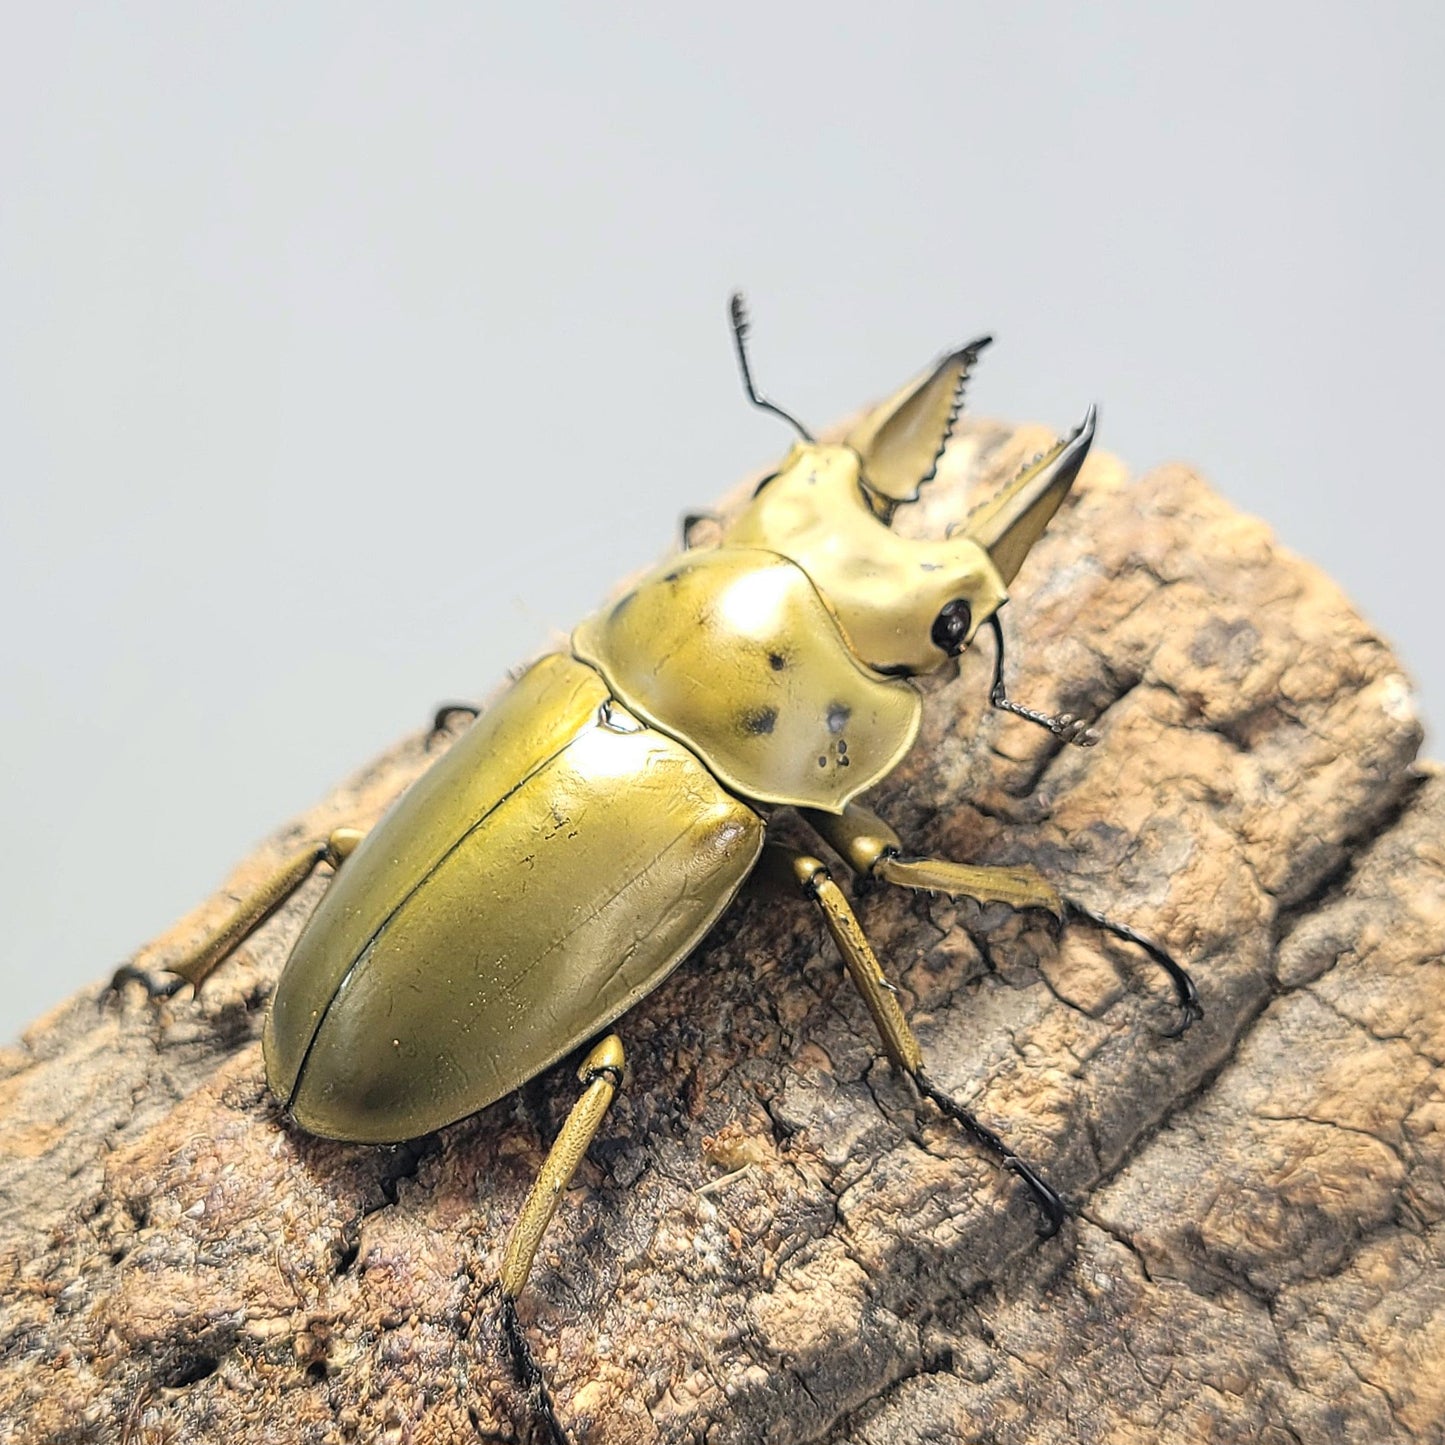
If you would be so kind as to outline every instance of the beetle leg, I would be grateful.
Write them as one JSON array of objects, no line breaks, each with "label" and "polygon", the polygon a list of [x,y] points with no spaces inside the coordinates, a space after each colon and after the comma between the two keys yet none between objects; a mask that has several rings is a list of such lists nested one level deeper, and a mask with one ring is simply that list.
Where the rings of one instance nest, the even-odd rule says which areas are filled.
[{"label": "beetle leg", "polygon": [[502,1321],[518,1381],[531,1394],[556,1441],[565,1442],[567,1438],[557,1419],[545,1380],[531,1353],[517,1315],[515,1303],[528,1278],[542,1237],[556,1210],[557,1204],[602,1122],[622,1080],[625,1058],[621,1040],[611,1033],[590,1051],[577,1074],[586,1088],[569,1113],[540,1170],[507,1241],[501,1273]]},{"label": "beetle leg", "polygon": [[117,991],[126,981],[142,981],[151,997],[170,996],[186,983],[198,990],[216,967],[279,910],[323,862],[337,869],[359,844],[364,833],[352,828],[337,828],[325,838],[312,841],[283,862],[249,894],[217,929],[201,938],[178,959],[164,964],[164,971],[176,977],[159,981],[135,963],[123,965],[113,976],[108,992]]},{"label": "beetle leg", "polygon": [[507,1242],[501,1276],[503,1294],[514,1299],[525,1285],[543,1235],[554,1214],[561,1192],[566,1188],[601,1123],[621,1083],[625,1059],[621,1040],[611,1033],[591,1050],[578,1071],[578,1079],[586,1086],[555,1140],[529,1193]]},{"label": "beetle leg", "polygon": [[790,882],[818,905],[851,979],[861,994],[879,1032],[884,1050],[893,1066],[911,1078],[918,1090],[1025,1184],[1044,1216],[1043,1237],[1054,1235],[1064,1219],[1064,1205],[1057,1192],[991,1130],[935,1084],[924,1071],[922,1048],[903,1014],[894,985],[888,979],[853,910],[820,859],[776,845],[768,845],[761,867],[775,878]]},{"label": "beetle leg", "polygon": [[714,513],[688,513],[683,517],[681,525],[681,541],[684,550],[706,545],[714,545],[720,539],[722,531],[722,519]]},{"label": "beetle leg", "polygon": [[450,701],[437,705],[426,741],[428,750],[437,736],[450,731],[453,719],[460,716],[474,722],[481,714],[482,709],[474,703]]},{"label": "beetle leg", "polygon": [[877,816],[854,802],[838,817],[808,810],[804,817],[856,872],[902,887],[968,897],[981,903],[1002,902],[1016,909],[1038,908],[1047,911],[1060,921],[1082,920],[1115,937],[1140,947],[1171,979],[1180,1011],[1180,1022],[1169,1036],[1181,1034],[1204,1015],[1192,977],[1165,949],[1131,927],[1118,923],[1061,893],[1031,866],[1005,867],[967,865],[947,860],[905,856],[899,836]]}]

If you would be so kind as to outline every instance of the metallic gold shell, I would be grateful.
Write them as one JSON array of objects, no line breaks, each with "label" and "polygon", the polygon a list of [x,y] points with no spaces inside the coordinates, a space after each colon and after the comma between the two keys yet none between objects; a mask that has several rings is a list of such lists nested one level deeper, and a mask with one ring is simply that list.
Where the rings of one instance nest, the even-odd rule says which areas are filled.
[{"label": "metallic gold shell", "polygon": [[893,769],[912,745],[920,722],[921,700],[906,680],[881,677],[858,662],[809,577],[795,563],[770,551],[732,547],[692,552],[662,565],[612,607],[586,620],[572,636],[573,654],[597,667],[619,699],[640,716],[686,743],[727,787],[756,802],[810,807],[834,814]]},{"label": "metallic gold shell", "polygon": [[1006,589],[985,549],[968,536],[932,540],[911,538],[895,533],[871,508],[860,480],[858,457],[846,447],[827,445],[795,446],[781,469],[742,510],[724,534],[726,546],[765,548],[797,561],[835,612],[852,652],[871,667],[925,673],[941,665],[948,657],[931,638],[932,625],[946,603],[961,598],[969,603],[973,623],[967,639],[1007,598]]},{"label": "metallic gold shell", "polygon": [[539,661],[397,804],[339,872],[298,942],[280,982],[264,1036],[268,1081],[303,1128],[316,1135],[359,1141],[394,1141],[429,1132],[506,1094],[594,1035],[648,993],[694,948],[752,869],[763,841],[762,819],[722,789],[688,749],[608,703],[608,689],[593,670],[567,656]]}]

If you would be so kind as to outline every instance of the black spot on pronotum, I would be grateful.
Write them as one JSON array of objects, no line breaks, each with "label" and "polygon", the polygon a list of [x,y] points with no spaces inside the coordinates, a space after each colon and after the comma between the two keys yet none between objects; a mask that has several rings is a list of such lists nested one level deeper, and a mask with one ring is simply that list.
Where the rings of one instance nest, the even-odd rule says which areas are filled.
[{"label": "black spot on pronotum", "polygon": [[851,715],[851,708],[844,703],[835,701],[829,704],[826,714],[826,721],[829,732],[836,735],[842,732]]},{"label": "black spot on pronotum", "polygon": [[768,657],[769,665],[774,672],[784,670],[788,664],[788,659],[784,654],[777,652],[771,652]]},{"label": "black spot on pronotum", "polygon": [[820,755],[817,760],[819,768],[826,768],[828,760],[826,755]]},{"label": "black spot on pronotum", "polygon": [[754,710],[744,715],[742,719],[742,727],[745,732],[753,736],[771,734],[776,724],[778,714],[776,709],[771,707]]}]

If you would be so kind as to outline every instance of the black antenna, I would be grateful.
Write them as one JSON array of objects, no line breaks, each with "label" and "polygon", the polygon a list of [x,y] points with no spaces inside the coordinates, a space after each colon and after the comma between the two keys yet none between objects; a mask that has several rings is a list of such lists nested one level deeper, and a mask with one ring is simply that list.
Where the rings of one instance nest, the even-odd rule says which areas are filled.
[{"label": "black antenna", "polygon": [[746,391],[751,402],[761,409],[772,412],[795,428],[806,442],[813,443],[816,439],[796,418],[771,401],[761,396],[754,385],[746,347],[746,340],[750,325],[743,295],[739,290],[730,297],[730,316],[740,368]]},{"label": "black antenna", "polygon": [[995,660],[993,681],[989,699],[991,706],[1019,717],[1042,727],[1065,742],[1081,747],[1091,747],[1098,742],[1098,734],[1081,719],[1067,713],[1055,716],[1020,705],[1007,697],[1004,679],[1004,638],[1000,620],[996,611],[989,619],[995,640]]}]

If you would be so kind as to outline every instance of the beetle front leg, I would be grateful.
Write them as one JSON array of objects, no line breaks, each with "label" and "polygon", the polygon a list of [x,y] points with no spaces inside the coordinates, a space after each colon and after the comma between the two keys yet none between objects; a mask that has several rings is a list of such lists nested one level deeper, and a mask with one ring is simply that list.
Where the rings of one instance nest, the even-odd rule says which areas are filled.
[{"label": "beetle front leg", "polygon": [[1163,948],[1133,928],[1117,922],[1062,894],[1034,868],[967,865],[947,860],[904,855],[901,839],[884,821],[855,802],[839,816],[807,810],[804,818],[857,872],[899,886],[971,898],[980,903],[1002,902],[1018,910],[1033,908],[1046,911],[1062,922],[1080,919],[1117,938],[1138,945],[1171,979],[1181,1013],[1180,1023],[1170,1036],[1181,1034],[1204,1015],[1195,985],[1187,971]]},{"label": "beetle front leg", "polygon": [[558,1202],[602,1122],[622,1080],[625,1063],[624,1049],[617,1035],[611,1033],[591,1050],[577,1073],[585,1089],[567,1117],[538,1174],[507,1241],[501,1273],[502,1323],[519,1384],[531,1395],[555,1442],[566,1445],[567,1437],[556,1416],[550,1392],[526,1340],[516,1310],[516,1300],[528,1278],[542,1238],[555,1213]]},{"label": "beetle front leg", "polygon": [[323,862],[337,870],[365,836],[360,830],[339,827],[324,838],[312,840],[282,863],[243,899],[219,927],[199,940],[178,959],[164,964],[164,971],[176,977],[159,981],[137,964],[124,964],[113,976],[106,995],[116,992],[128,981],[140,981],[152,997],[167,997],[187,983],[198,990],[215,968],[268,921],[288,901]]},{"label": "beetle front leg", "polygon": [[1024,1182],[1044,1217],[1043,1237],[1051,1237],[1061,1225],[1066,1211],[1059,1194],[989,1128],[933,1082],[924,1070],[922,1048],[903,1014],[894,985],[888,979],[854,912],[820,859],[776,845],[766,847],[762,868],[776,880],[794,885],[817,904],[851,978],[861,994],[879,1032],[884,1050],[893,1066],[911,1078],[917,1089],[982,1147]]}]

